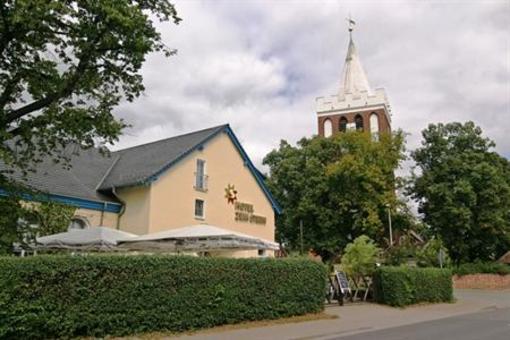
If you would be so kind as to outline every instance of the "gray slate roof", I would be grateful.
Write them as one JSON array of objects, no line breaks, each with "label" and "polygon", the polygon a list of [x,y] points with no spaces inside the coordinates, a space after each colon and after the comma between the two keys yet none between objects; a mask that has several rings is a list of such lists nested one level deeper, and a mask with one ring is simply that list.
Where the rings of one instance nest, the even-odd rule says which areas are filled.
[{"label": "gray slate roof", "polygon": [[[117,201],[110,193],[112,188],[141,184],[149,180],[153,176],[157,175],[206,141],[225,129],[228,125],[219,126],[186,134],[113,152],[109,156],[101,154],[97,149],[80,150],[78,155],[73,155],[71,159],[71,170],[64,169],[61,164],[56,164],[49,158],[36,166],[36,172],[28,174],[25,179],[19,171],[14,172],[10,177],[27,185],[37,190],[53,194],[99,201]],[[5,166],[0,163],[0,171],[5,170]]]},{"label": "gray slate roof", "polygon": [[120,187],[141,184],[149,180],[150,177],[162,172],[175,162],[186,155],[207,140],[225,129],[228,125],[219,126],[174,137],[121,150],[112,153],[112,157],[116,159],[114,165],[100,186],[100,190],[110,189],[113,187]]},{"label": "gray slate roof", "polygon": [[[79,150],[76,146],[68,146],[65,153],[71,158],[70,162],[71,170],[64,169],[62,164],[55,164],[50,157],[45,158],[42,162],[35,165],[35,172],[30,172],[24,177],[21,171],[16,171],[12,174],[7,176],[13,179],[36,190],[51,194],[82,198],[97,201],[116,201],[113,199],[97,191],[97,186],[105,174],[112,164],[112,159],[107,156],[101,154],[97,149]],[[70,155],[77,150],[79,151],[79,155]],[[5,170],[5,166],[1,163],[0,170]]]}]

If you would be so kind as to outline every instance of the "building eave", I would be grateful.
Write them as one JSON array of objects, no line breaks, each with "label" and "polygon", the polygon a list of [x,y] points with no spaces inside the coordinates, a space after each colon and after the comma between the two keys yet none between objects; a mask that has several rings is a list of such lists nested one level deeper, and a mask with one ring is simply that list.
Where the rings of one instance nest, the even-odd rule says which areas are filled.
[{"label": "building eave", "polygon": [[[92,200],[92,199],[76,197],[65,195],[46,193],[33,195],[33,194],[24,193],[20,195],[22,199],[28,201],[41,202],[45,202],[49,201],[53,202],[60,203],[85,209],[108,212],[117,213],[121,210],[122,204],[116,202],[108,201]],[[10,194],[6,191],[0,188],[0,196],[7,196]]]}]

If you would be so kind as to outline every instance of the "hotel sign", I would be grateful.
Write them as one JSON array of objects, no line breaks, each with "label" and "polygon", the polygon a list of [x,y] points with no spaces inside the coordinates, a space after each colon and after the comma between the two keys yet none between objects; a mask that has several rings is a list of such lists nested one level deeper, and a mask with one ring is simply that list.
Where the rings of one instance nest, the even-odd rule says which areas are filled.
[{"label": "hotel sign", "polygon": [[252,204],[247,203],[238,201],[237,192],[234,185],[229,184],[225,189],[225,196],[228,204],[233,204],[235,213],[235,221],[240,222],[244,222],[262,225],[266,225],[266,217],[255,214],[254,208]]},{"label": "hotel sign", "polygon": [[254,209],[252,204],[240,202],[235,202],[235,221],[243,222],[247,222],[257,224],[266,225],[266,217],[254,214]]}]

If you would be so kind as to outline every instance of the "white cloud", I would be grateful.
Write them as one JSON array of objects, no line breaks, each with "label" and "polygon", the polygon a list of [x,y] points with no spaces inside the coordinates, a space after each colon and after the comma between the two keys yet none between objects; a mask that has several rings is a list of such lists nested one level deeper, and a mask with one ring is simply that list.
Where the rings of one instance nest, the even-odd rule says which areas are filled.
[{"label": "white cloud", "polygon": [[421,131],[428,123],[473,120],[497,143],[499,152],[510,157],[510,77],[510,3],[504,0],[483,2],[465,1],[438,2],[434,1],[269,1],[177,1],[177,9],[184,20],[178,27],[171,24],[159,25],[166,44],[179,50],[177,56],[169,58],[151,54],[142,69],[147,93],[133,103],[123,103],[116,112],[133,124],[116,147],[124,147],[229,122],[255,163],[260,165],[264,155],[277,146],[281,138],[292,142],[315,133],[317,128],[314,106],[315,97],[332,94],[337,90],[348,41],[345,18],[351,12],[357,22],[354,37],[372,87],[385,87],[394,111],[393,126],[410,132],[409,149],[418,146]]}]

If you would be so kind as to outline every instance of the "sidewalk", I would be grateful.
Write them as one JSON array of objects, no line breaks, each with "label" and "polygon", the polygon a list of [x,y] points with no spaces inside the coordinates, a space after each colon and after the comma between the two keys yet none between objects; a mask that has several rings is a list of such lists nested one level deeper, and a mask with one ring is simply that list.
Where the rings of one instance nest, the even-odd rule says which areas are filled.
[{"label": "sidewalk", "polygon": [[368,331],[394,327],[438,319],[486,310],[498,309],[510,307],[510,291],[455,290],[457,302],[453,304],[436,304],[412,306],[405,309],[400,309],[374,304],[349,304],[342,307],[332,306],[326,308],[326,313],[338,316],[338,319],[314,321],[235,330],[220,332],[212,330],[198,333],[194,335],[178,337],[180,339],[193,340],[240,339],[244,340],[267,339],[286,339],[303,340],[307,339],[322,340]]}]

